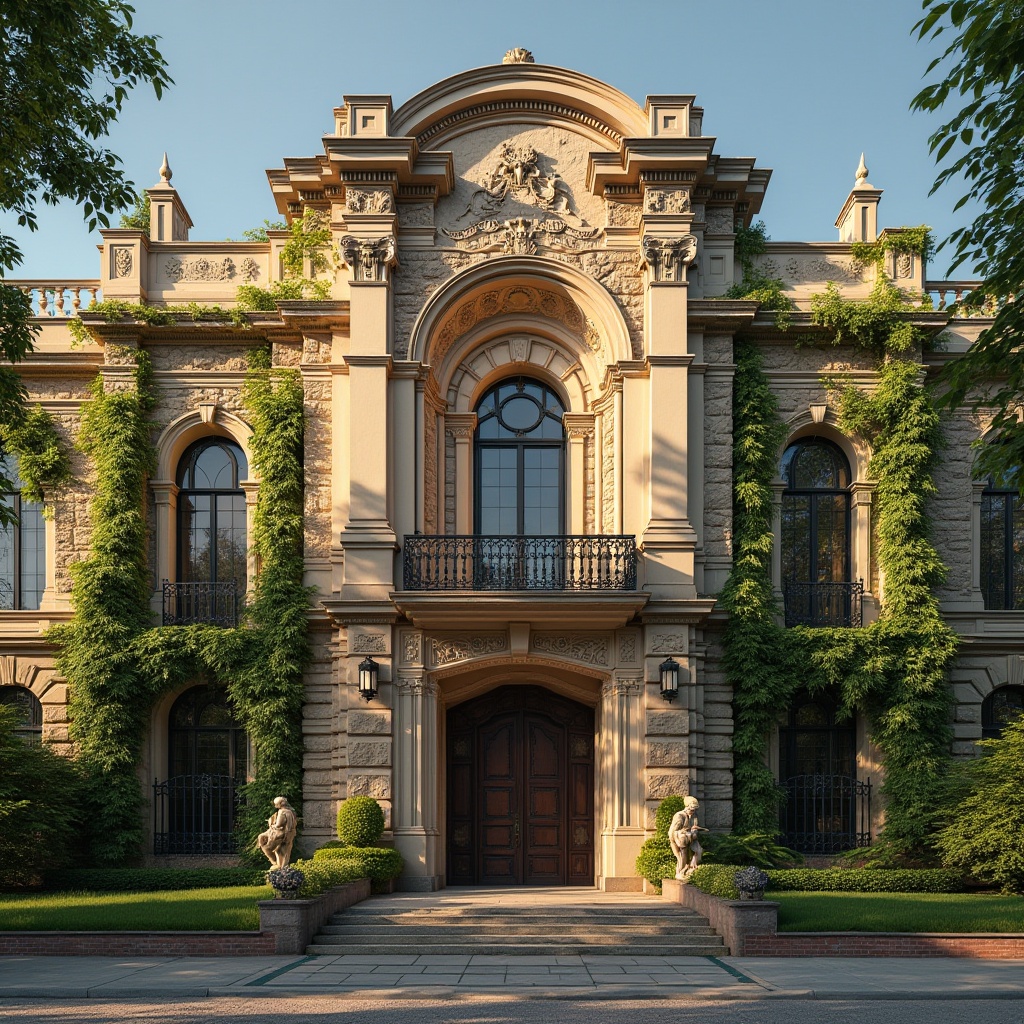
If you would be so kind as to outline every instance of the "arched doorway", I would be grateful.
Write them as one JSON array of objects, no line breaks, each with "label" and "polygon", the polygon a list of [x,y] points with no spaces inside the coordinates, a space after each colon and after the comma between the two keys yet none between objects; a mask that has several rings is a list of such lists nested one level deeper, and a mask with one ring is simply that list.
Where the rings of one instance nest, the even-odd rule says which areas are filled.
[{"label": "arched doorway", "polygon": [[447,882],[453,885],[594,885],[594,710],[539,686],[505,686],[452,708],[447,712]]}]

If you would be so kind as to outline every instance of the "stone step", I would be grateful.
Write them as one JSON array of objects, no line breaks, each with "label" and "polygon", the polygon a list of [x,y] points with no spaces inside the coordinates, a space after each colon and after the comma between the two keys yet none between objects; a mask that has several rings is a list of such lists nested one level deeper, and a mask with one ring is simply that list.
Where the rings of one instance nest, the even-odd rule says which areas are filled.
[{"label": "stone step", "polygon": [[412,944],[429,945],[436,941],[447,942],[492,942],[501,941],[509,945],[521,945],[536,942],[558,943],[562,941],[583,942],[598,945],[633,942],[636,946],[687,941],[691,938],[702,938],[715,933],[709,928],[667,935],[640,934],[635,931],[612,933],[606,932],[568,935],[553,931],[532,930],[514,934],[469,932],[444,929],[421,932],[416,931],[379,934],[363,932],[337,933],[328,926],[320,930],[318,938],[329,939],[340,944],[358,945],[377,941],[402,942]]},{"label": "stone step", "polygon": [[435,926],[425,923],[410,925],[376,923],[371,927],[346,921],[339,916],[320,929],[322,934],[357,937],[364,940],[368,934],[375,937],[392,936],[427,937],[435,934],[456,935],[548,935],[589,936],[598,931],[603,934],[623,936],[640,935],[652,937],[697,934],[710,934],[711,930],[706,921],[699,919],[678,922],[668,925],[647,923],[639,925],[631,924],[604,924],[598,929],[585,925],[567,925],[561,922],[531,922],[527,923],[487,924],[464,922],[446,922]]},{"label": "stone step", "polygon": [[474,913],[446,910],[384,911],[357,911],[353,908],[342,912],[346,920],[360,920],[401,924],[408,922],[438,923],[449,921],[479,923],[509,923],[541,921],[597,926],[605,924],[642,924],[653,922],[669,924],[699,918],[695,912],[681,908],[673,912],[652,914],[641,912],[632,912],[592,914],[570,914],[554,911],[532,910],[525,912],[507,911]]},{"label": "stone step", "polygon": [[[365,943],[359,948],[362,954],[384,957],[394,955],[495,955],[516,956],[539,955],[638,955],[635,944],[601,945],[592,943],[539,941],[531,945],[510,946],[506,944],[453,942],[441,943],[427,947],[421,944],[410,945],[389,943]],[[660,956],[723,956],[724,946],[720,936],[710,936],[695,942],[644,946],[641,955]],[[311,955],[341,955],[352,952],[352,946],[322,942],[318,935],[305,951]]]}]

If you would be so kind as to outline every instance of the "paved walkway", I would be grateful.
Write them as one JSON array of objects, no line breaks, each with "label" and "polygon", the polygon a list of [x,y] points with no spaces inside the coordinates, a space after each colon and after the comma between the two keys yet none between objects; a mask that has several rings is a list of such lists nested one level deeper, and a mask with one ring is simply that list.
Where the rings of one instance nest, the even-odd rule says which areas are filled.
[{"label": "paved walkway", "polygon": [[[374,998],[444,997],[485,993],[497,996],[618,999],[641,998],[757,999],[762,998],[877,999],[1024,999],[1024,961],[991,961],[944,958],[742,958],[709,956],[579,955],[355,955],[211,957],[0,957],[0,998],[166,998],[319,994],[326,993]],[[561,901],[568,907],[586,902],[650,904],[651,898],[633,894],[598,894],[593,890],[460,890],[429,894],[398,894],[380,899],[380,905],[478,908],[481,903],[504,907]]]}]

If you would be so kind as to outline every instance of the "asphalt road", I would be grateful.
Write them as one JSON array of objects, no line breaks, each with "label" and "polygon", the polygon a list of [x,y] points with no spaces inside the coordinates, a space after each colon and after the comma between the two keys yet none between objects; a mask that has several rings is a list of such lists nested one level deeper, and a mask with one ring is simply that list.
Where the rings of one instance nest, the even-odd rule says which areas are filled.
[{"label": "asphalt road", "polygon": [[836,1001],[763,998],[741,1000],[696,1000],[689,996],[633,1001],[611,1001],[531,999],[510,1000],[496,995],[430,1000],[370,1000],[349,995],[242,998],[229,997],[174,1001],[36,1000],[0,1000],[0,1016],[6,1024],[121,1024],[127,1022],[153,1024],[394,1024],[600,1024],[840,1024],[1023,1024],[1024,1000],[898,1000]]}]

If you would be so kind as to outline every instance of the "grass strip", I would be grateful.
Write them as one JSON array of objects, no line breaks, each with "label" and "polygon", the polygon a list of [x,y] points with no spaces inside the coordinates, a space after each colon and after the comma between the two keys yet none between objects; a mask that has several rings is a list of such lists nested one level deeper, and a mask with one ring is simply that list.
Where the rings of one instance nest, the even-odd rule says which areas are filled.
[{"label": "grass strip", "polygon": [[1024,897],[994,894],[864,893],[778,892],[767,897],[780,903],[778,925],[779,931],[840,932],[848,931],[966,933],[989,932],[1015,933],[1024,932]]},{"label": "grass strip", "polygon": [[195,890],[181,890],[140,893],[84,893],[0,894],[0,931],[232,931],[259,930],[259,916],[255,901],[274,897],[270,886],[251,886]]}]

